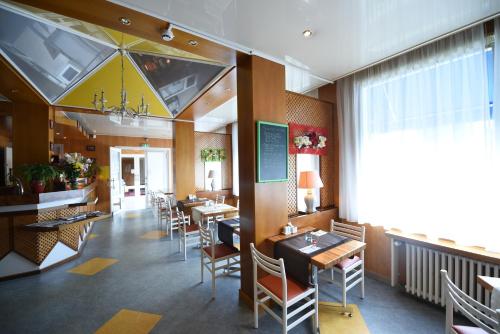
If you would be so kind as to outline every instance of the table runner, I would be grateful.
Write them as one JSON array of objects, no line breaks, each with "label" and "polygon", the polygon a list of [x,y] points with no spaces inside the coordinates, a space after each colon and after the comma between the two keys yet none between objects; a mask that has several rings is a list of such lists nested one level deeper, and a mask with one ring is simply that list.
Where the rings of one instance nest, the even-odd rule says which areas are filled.
[{"label": "table runner", "polygon": [[234,225],[238,224],[238,227],[240,223],[239,218],[234,218],[236,219],[231,219],[220,221],[216,224],[218,224],[218,239],[224,243],[230,246],[234,247],[233,233],[235,228]]},{"label": "table runner", "polygon": [[305,234],[298,235],[298,236],[286,239],[275,243],[274,252],[274,257],[278,259],[283,258],[285,264],[286,274],[305,286],[311,286],[310,267],[311,258],[316,255],[344,243],[351,239],[331,232],[329,232],[319,237],[317,245],[320,249],[310,253],[304,253],[300,251],[300,249],[309,245],[311,245],[305,241]]}]

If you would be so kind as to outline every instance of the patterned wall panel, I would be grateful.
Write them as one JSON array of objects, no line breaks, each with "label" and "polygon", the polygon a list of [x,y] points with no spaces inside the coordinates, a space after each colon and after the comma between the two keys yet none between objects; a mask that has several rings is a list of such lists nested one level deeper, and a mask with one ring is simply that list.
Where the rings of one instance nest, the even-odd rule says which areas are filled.
[{"label": "patterned wall panel", "polygon": [[227,158],[222,163],[222,189],[228,189],[232,188],[232,159],[231,134],[219,134],[211,133],[195,132],[195,183],[196,191],[205,191],[204,176],[204,164],[201,159],[201,150],[207,148],[225,148]]},{"label": "patterned wall panel", "polygon": [[[332,119],[333,108],[332,104],[313,98],[298,94],[286,92],[287,118],[287,122],[291,122],[296,123],[327,128],[328,130],[328,138],[332,137],[333,132],[332,128],[333,124],[333,117]],[[333,169],[333,150],[327,141],[328,152],[327,156],[320,157],[320,175],[324,185],[320,192],[322,207],[333,205],[333,189],[335,180],[330,176]],[[293,214],[297,212],[297,206],[296,189],[297,185],[296,166],[296,155],[291,155],[289,159],[288,203],[288,213]]]}]

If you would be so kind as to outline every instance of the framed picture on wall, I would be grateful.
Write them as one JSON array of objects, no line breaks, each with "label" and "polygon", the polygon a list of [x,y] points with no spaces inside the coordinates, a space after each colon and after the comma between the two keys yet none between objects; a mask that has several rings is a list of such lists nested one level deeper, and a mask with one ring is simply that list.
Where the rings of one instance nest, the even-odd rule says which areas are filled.
[{"label": "framed picture on wall", "polygon": [[289,125],[262,121],[257,121],[257,182],[284,182],[288,181],[288,126]]}]

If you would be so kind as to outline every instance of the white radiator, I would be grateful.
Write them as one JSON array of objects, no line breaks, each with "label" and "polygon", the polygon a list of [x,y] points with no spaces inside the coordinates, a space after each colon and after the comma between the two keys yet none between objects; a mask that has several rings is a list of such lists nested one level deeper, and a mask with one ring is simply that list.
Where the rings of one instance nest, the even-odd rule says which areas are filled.
[{"label": "white radiator", "polygon": [[477,275],[500,277],[500,266],[438,251],[424,247],[406,243],[406,292],[437,304],[445,305],[443,299],[440,272],[441,268],[447,270],[450,278],[459,288],[473,298],[487,306],[490,304],[490,293],[477,283]]}]

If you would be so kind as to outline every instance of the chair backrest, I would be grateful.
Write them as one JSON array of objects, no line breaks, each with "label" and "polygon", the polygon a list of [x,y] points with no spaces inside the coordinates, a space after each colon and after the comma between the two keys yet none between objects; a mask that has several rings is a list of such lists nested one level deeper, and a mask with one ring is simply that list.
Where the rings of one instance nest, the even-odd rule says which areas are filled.
[{"label": "chair backrest", "polygon": [[183,230],[184,230],[185,226],[186,225],[190,225],[190,216],[186,217],[183,211],[176,207],[175,209],[177,214],[178,224],[179,228]]},{"label": "chair backrest", "polygon": [[199,224],[200,241],[202,246],[203,245],[210,246],[211,248],[211,254],[212,258],[214,254],[214,249],[215,245],[213,233],[211,229],[207,226],[207,227],[202,226],[202,224]]},{"label": "chair backrest", "polygon": [[252,256],[253,266],[253,274],[254,282],[256,282],[258,277],[258,267],[262,270],[271,275],[281,278],[282,282],[282,301],[287,301],[287,284],[285,268],[283,259],[281,258],[277,260],[269,257],[265,255],[258,251],[253,243],[251,243],[250,246]]},{"label": "chair backrest", "polygon": [[225,200],[225,196],[217,194],[216,197],[215,204],[224,204]]},{"label": "chair backrest", "polygon": [[337,222],[332,219],[330,227],[330,231],[343,236],[353,239],[358,241],[365,242],[365,227],[363,226],[356,226],[348,224]]},{"label": "chair backrest", "polygon": [[240,205],[240,201],[238,198],[237,203],[237,208],[239,211]]},{"label": "chair backrest", "polygon": [[441,276],[443,292],[446,299],[446,331],[450,333],[450,329],[453,324],[453,312],[454,308],[459,311],[473,323],[488,333],[493,334],[500,334],[500,309],[494,310],[487,307],[469,296],[458,288],[449,278],[446,270],[441,270]]}]

